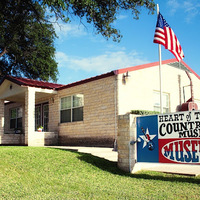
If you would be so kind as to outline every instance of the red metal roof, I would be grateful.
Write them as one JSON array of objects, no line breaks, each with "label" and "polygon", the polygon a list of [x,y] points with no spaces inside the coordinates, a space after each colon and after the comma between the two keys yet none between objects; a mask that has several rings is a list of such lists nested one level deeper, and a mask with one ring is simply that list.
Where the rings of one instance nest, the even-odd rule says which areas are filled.
[{"label": "red metal roof", "polygon": [[36,87],[40,88],[51,89],[56,89],[64,85],[60,84],[52,83],[41,81],[30,79],[18,77],[6,76],[2,81],[2,82],[6,79],[11,81],[21,86],[23,85],[24,86]]}]

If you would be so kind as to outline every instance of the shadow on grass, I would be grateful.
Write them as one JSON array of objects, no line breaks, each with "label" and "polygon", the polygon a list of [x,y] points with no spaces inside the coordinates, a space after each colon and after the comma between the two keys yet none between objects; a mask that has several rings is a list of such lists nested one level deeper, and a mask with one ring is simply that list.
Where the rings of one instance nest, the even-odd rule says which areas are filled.
[{"label": "shadow on grass", "polygon": [[135,178],[139,179],[154,180],[166,181],[173,182],[182,182],[196,184],[200,184],[200,178],[198,177],[192,177],[180,175],[168,174],[160,172],[145,171],[141,171],[135,174],[131,174],[123,171],[121,170],[117,167],[117,162],[108,161],[108,160],[94,156],[90,154],[77,152],[77,150],[75,150],[59,149],[65,151],[70,151],[75,153],[78,154],[78,159],[82,161],[92,165],[104,171],[106,171],[113,174],[125,177]]},{"label": "shadow on grass", "polygon": [[175,182],[183,182],[196,184],[200,184],[200,178],[191,177],[180,175],[166,174],[161,172],[143,171],[139,172],[135,174],[131,174],[123,171],[118,168],[116,162],[113,162],[88,154],[79,153],[79,157],[78,157],[80,160],[93,165],[93,166],[97,167],[102,170],[106,171],[110,173],[126,177],[130,177],[134,178],[152,180],[157,180]]}]

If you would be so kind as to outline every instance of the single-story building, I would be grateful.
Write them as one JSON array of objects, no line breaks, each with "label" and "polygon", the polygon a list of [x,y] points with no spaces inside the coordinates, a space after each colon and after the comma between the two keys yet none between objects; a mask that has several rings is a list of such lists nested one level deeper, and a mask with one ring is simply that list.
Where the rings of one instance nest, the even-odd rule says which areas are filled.
[{"label": "single-story building", "polygon": [[[4,77],[0,84],[0,144],[27,145],[32,146],[57,145],[105,146],[112,147],[117,140],[117,127],[118,129],[117,119],[118,115],[126,114],[132,110],[140,110],[159,111],[160,107],[159,94],[160,90],[159,79],[159,62],[151,63],[117,70],[66,85],[52,83],[9,76]],[[183,61],[179,63],[174,59],[162,61],[163,102],[163,108],[164,112],[176,112],[181,104],[191,98],[191,82],[185,70],[189,72],[193,85],[194,101],[200,106],[200,77]],[[39,126],[43,127],[42,133],[37,130]]]}]

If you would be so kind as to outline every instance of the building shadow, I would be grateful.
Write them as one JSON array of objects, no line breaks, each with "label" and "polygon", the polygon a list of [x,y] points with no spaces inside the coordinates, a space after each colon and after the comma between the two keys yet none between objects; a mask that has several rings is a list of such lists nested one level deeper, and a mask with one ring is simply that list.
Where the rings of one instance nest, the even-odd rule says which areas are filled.
[{"label": "building shadow", "polygon": [[84,162],[94,166],[102,170],[119,176],[128,177],[139,179],[153,180],[151,181],[158,180],[172,182],[178,182],[196,184],[200,184],[200,177],[193,177],[189,176],[179,175],[172,174],[159,172],[145,171],[140,171],[134,174],[128,173],[123,171],[117,167],[117,162],[113,162],[90,154],[77,152],[77,150],[73,150],[61,149],[59,150],[66,151],[70,151],[75,153],[78,154],[78,159]]}]

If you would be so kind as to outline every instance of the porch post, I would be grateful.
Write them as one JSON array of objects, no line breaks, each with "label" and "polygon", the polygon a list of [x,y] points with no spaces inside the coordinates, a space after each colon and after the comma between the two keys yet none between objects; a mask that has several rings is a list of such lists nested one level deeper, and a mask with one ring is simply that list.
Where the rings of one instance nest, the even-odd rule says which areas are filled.
[{"label": "porch post", "polygon": [[35,129],[35,88],[29,87],[28,87],[26,92],[25,93],[25,145],[32,146],[33,144],[32,140],[33,141]]},{"label": "porch post", "polygon": [[4,100],[0,100],[0,144],[2,144],[2,137],[4,133]]}]

